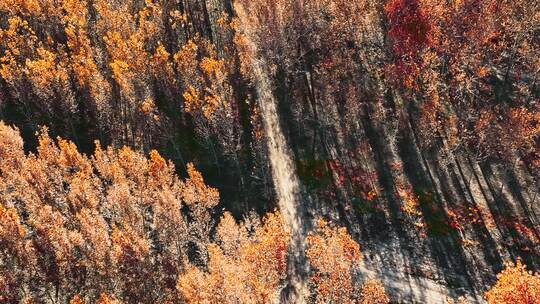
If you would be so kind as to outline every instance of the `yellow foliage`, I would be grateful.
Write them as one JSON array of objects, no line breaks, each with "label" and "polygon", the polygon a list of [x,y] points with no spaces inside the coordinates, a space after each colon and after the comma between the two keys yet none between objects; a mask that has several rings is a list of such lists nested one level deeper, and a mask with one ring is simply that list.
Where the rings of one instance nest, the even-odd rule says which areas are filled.
[{"label": "yellow foliage", "polygon": [[111,237],[113,254],[116,263],[132,263],[131,259],[142,260],[148,256],[150,248],[149,241],[140,235],[138,232],[131,228],[129,224],[125,223],[123,228],[119,228],[117,225],[113,226]]},{"label": "yellow foliage", "polygon": [[210,119],[212,116],[218,109],[221,103],[218,97],[214,95],[207,95],[205,98],[205,105],[203,108],[203,114],[205,118]]},{"label": "yellow foliage", "polygon": [[196,43],[192,40],[188,40],[177,53],[173,55],[173,59],[177,66],[177,71],[185,75],[186,79],[196,78],[195,73],[198,63],[196,56],[199,48]]},{"label": "yellow foliage", "polygon": [[39,48],[37,51],[40,59],[33,61],[28,60],[26,63],[26,67],[28,70],[27,75],[41,88],[47,87],[52,84],[55,74],[51,72],[55,69],[56,63],[56,55],[52,52],[42,48]]},{"label": "yellow foliage", "polygon": [[129,79],[127,78],[129,74],[130,68],[129,64],[127,62],[120,60],[116,60],[112,62],[111,61],[110,66],[112,71],[113,77],[118,84],[126,91],[130,91],[129,84]]},{"label": "yellow foliage", "polygon": [[61,5],[64,11],[66,12],[62,19],[73,27],[80,28],[84,28],[87,23],[87,17],[88,13],[87,4],[85,1],[77,0],[61,0]]},{"label": "yellow foliage", "polygon": [[151,59],[153,72],[158,79],[162,75],[164,75],[166,80],[167,80],[172,84],[176,82],[175,76],[173,70],[173,65],[170,54],[160,43],[156,50],[154,54],[153,54]]},{"label": "yellow foliage", "polygon": [[157,177],[161,174],[167,172],[165,171],[167,164],[164,158],[160,155],[158,151],[154,150],[153,149],[150,153],[149,170],[150,174],[155,177]]},{"label": "yellow foliage", "polygon": [[5,47],[4,56],[0,58],[0,76],[9,83],[13,83],[13,81],[19,79],[24,73],[24,66],[27,61],[34,56],[35,52],[34,47],[37,42],[37,38],[34,31],[30,27],[27,21],[17,16],[8,18],[8,25],[7,29],[0,29],[0,46]]},{"label": "yellow foliage", "polygon": [[141,104],[139,109],[142,114],[147,115],[151,114],[155,109],[155,105],[153,100],[150,98],[146,98]]},{"label": "yellow foliage", "polygon": [[11,170],[16,170],[18,166],[16,165],[20,165],[24,158],[23,142],[19,134],[17,129],[11,128],[5,125],[4,121],[0,121],[0,171],[7,172]]},{"label": "yellow foliage", "polygon": [[222,12],[220,18],[215,22],[223,29],[231,28],[230,27],[230,16],[226,12]]}]

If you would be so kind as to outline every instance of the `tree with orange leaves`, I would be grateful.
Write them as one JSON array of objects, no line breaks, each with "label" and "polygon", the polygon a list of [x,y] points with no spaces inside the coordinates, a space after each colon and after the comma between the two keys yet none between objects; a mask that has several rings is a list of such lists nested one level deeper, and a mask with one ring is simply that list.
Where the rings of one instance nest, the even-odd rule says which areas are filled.
[{"label": "tree with orange leaves", "polygon": [[533,304],[540,303],[540,276],[537,274],[527,270],[526,265],[523,264],[521,260],[518,260],[516,264],[508,263],[505,268],[497,277],[497,282],[490,290],[486,292],[485,297],[489,304]]},{"label": "tree with orange leaves", "polygon": [[234,218],[228,213],[223,216],[217,230],[217,243],[210,244],[208,248],[209,258],[207,272],[191,265],[185,274],[179,278],[177,287],[186,302],[191,303],[268,303],[274,301],[279,295],[279,290],[283,286],[286,275],[286,266],[289,238],[289,234],[283,230],[283,224],[281,216],[277,213],[268,213],[261,222],[248,219],[244,223],[237,224]]},{"label": "tree with orange leaves", "polygon": [[192,164],[188,165],[188,179],[182,180],[176,176],[174,166],[161,157],[156,151],[152,151],[149,158],[128,148],[117,149],[102,149],[98,142],[94,156],[89,157],[79,152],[74,143],[62,139],[54,140],[49,137],[45,128],[39,134],[37,152],[26,155],[18,131],[0,122],[0,265],[0,298],[8,303],[20,301],[26,290],[32,290],[30,297],[36,299],[48,297],[55,301],[68,302],[79,292],[81,300],[96,300],[104,290],[128,302],[172,301],[178,298],[175,289],[176,279],[188,264],[190,248],[196,248],[204,258],[213,225],[210,210],[219,202],[218,191],[206,185],[202,176]]},{"label": "tree with orange leaves", "polygon": [[[129,302],[173,301],[182,298],[190,303],[205,301],[218,302],[267,303],[277,298],[286,280],[289,239],[289,234],[284,230],[282,217],[276,212],[267,214],[260,222],[257,216],[249,216],[239,224],[229,213],[225,213],[216,229],[216,238],[211,242],[212,219],[209,210],[218,204],[219,193],[206,185],[202,176],[192,165],[188,165],[188,179],[180,180],[174,173],[174,166],[154,150],[148,158],[128,148],[104,149],[98,144],[92,158],[80,153],[71,141],[51,139],[44,128],[38,139],[39,143],[36,154],[25,155],[18,132],[2,123],[0,127],[0,203],[0,239],[3,269],[0,273],[2,300],[15,301],[28,289],[34,290],[29,299],[53,295],[54,300],[81,303],[98,299],[99,303],[117,303],[115,299]],[[321,221],[318,228],[310,237],[308,255],[317,272],[312,278],[318,298],[334,301],[348,301],[355,297],[351,272],[359,256],[359,247],[342,228],[334,228]],[[321,258],[325,256],[331,251],[331,259]],[[188,254],[189,248],[197,250]]]},{"label": "tree with orange leaves", "polygon": [[310,282],[316,296],[317,302],[326,303],[355,303],[355,300],[358,296],[358,287],[354,280],[352,272],[360,259],[360,247],[348,234],[345,228],[335,228],[323,220],[318,220],[316,231],[308,237],[308,247],[306,254],[314,271],[310,278]]},{"label": "tree with orange leaves", "polygon": [[362,285],[361,292],[361,299],[360,304],[386,304],[390,303],[389,297],[387,295],[381,280],[372,279],[367,281]]},{"label": "tree with orange leaves", "polygon": [[[188,178],[181,180],[175,174],[175,167],[154,150],[147,157],[126,147],[118,150],[111,148],[103,149],[97,142],[94,154],[90,157],[80,153],[74,143],[62,139],[52,140],[44,127],[39,135],[37,152],[26,155],[18,131],[0,122],[0,276],[0,299],[9,303],[23,300],[24,290],[33,290],[24,298],[29,301],[45,297],[77,304],[96,300],[100,303],[175,301],[182,299],[189,303],[214,302],[268,303],[278,298],[280,291],[285,285],[290,237],[278,212],[269,213],[261,220],[253,214],[238,224],[229,212],[224,214],[218,226],[214,227],[210,210],[218,204],[219,196],[217,190],[206,185],[202,176],[191,163],[187,167]],[[359,297],[360,290],[351,274],[360,256],[359,245],[349,236],[344,228],[336,228],[321,220],[316,229],[309,237],[307,255],[314,269],[310,279],[317,301],[351,303]],[[363,298],[379,299],[384,289],[371,283],[364,288]],[[211,240],[211,231],[215,227],[216,237]]]}]

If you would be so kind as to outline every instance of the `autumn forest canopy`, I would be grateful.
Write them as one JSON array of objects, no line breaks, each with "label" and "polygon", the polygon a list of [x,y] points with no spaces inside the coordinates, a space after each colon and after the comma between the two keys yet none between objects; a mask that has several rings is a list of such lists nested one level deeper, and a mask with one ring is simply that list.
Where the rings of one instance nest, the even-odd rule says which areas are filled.
[{"label": "autumn forest canopy", "polygon": [[193,303],[437,303],[540,304],[540,201],[540,0],[0,0],[0,303],[48,304]]}]

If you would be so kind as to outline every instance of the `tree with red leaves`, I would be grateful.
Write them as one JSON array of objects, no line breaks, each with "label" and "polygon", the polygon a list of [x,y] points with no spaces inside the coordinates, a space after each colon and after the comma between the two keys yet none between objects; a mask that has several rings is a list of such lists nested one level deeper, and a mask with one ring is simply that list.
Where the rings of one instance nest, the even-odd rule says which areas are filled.
[{"label": "tree with red leaves", "polygon": [[386,4],[384,8],[389,24],[388,36],[394,58],[393,63],[391,66],[392,75],[406,87],[411,88],[415,86],[416,77],[419,75],[421,67],[421,52],[430,46],[432,39],[431,35],[433,26],[428,14],[421,6],[418,0],[391,0]]}]

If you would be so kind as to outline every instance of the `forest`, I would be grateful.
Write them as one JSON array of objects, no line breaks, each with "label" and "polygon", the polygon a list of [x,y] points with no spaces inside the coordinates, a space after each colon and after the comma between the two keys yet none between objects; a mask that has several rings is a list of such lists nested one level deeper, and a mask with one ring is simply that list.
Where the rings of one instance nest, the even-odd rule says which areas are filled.
[{"label": "forest", "polygon": [[540,201],[540,0],[0,0],[0,303],[13,304],[331,303],[540,304]]}]

